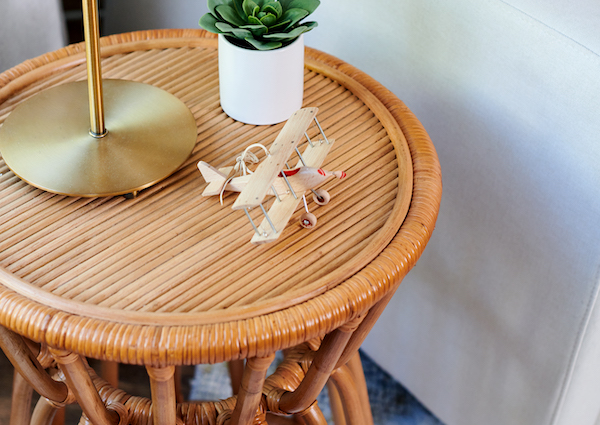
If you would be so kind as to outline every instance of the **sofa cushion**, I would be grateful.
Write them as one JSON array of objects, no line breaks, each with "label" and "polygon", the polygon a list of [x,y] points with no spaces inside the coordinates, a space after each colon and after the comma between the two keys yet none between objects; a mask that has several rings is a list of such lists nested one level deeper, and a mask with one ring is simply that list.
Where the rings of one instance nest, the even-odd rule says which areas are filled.
[{"label": "sofa cushion", "polygon": [[537,0],[505,0],[504,2],[527,16],[527,18],[538,22],[550,28],[559,33],[566,38],[597,54],[600,54],[600,34],[598,30],[598,22],[600,22],[600,2],[593,0],[582,0],[575,2],[571,0],[549,0],[541,2]]},{"label": "sofa cushion", "polygon": [[439,1],[363,2],[348,0],[343,11],[323,1],[319,17],[320,27],[306,37],[308,44],[332,53],[374,76],[408,104],[429,131],[442,163],[444,191],[437,227],[422,258],[403,284],[364,345],[366,351],[397,378],[448,425],[563,424],[593,424],[600,411],[600,373],[597,299],[600,264],[600,118],[600,59],[597,54],[600,33],[593,31],[600,3],[471,0]]}]

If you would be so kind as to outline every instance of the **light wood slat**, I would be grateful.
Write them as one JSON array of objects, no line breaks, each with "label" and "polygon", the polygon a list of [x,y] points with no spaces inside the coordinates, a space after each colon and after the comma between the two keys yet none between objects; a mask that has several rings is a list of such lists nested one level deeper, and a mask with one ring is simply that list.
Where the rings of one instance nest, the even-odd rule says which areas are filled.
[{"label": "light wood slat", "polygon": [[[67,82],[72,81],[82,80],[87,77],[85,64],[79,64],[69,69],[66,69],[59,73],[49,75],[47,78],[41,79],[24,90],[12,97],[0,106],[0,120],[4,120],[9,111],[18,103],[23,101],[44,89]],[[116,55],[102,59],[102,67],[104,75],[110,74],[111,70],[117,67],[126,74],[128,69],[139,69],[141,64],[136,64],[137,61],[149,60],[154,61],[156,55],[152,52],[135,51],[127,55]]]},{"label": "light wood slat", "polygon": [[[356,192],[353,191],[360,189],[360,185],[356,185],[350,190],[345,191],[340,194],[340,198],[336,193],[335,198],[338,203],[345,196],[349,196]],[[175,295],[180,289],[171,288],[170,293],[171,296]],[[373,164],[375,166],[371,167],[371,171],[380,170],[377,166],[377,164]],[[189,287],[185,287],[181,289],[183,291],[191,289]],[[335,184],[328,187],[330,189],[335,188]],[[252,231],[248,225],[247,231]],[[349,173],[353,173],[353,170],[348,170]],[[393,163],[390,168],[393,170]],[[242,224],[244,222],[242,218]],[[218,265],[214,266],[217,267]],[[366,141],[369,142],[369,140]]]},{"label": "light wood slat", "polygon": [[[125,204],[122,209],[116,210],[104,215],[103,219],[109,220],[97,223],[89,223],[95,225],[93,234],[91,238],[87,233],[82,235],[80,240],[85,241],[85,245],[80,246],[85,249],[76,251],[76,256],[70,255],[67,259],[72,263],[76,264],[90,258],[106,249],[110,249],[111,243],[115,240],[123,239],[123,244],[127,244],[126,237],[132,235],[137,231],[142,231],[145,224],[151,222],[153,218],[152,216],[145,216],[143,220],[135,216],[138,211],[143,210],[144,206],[140,204],[129,208]],[[27,276],[32,279],[53,279],[58,276],[62,276],[63,280],[77,275],[78,270],[71,264],[60,266],[56,264],[47,264],[47,267],[36,267],[36,272]],[[173,192],[164,191],[154,197],[149,196],[152,200],[154,205],[158,207],[171,204],[175,202],[167,196]],[[113,235],[113,241],[104,237],[107,235]],[[192,176],[189,176],[187,180],[192,181]],[[75,243],[79,244],[79,239]],[[60,251],[55,254],[61,254]],[[68,250],[65,255],[68,255]]]},{"label": "light wood slat", "polygon": [[[224,207],[214,198],[201,198],[204,182],[194,165],[201,159],[216,167],[230,165],[248,144],[261,142],[269,147],[285,125],[252,126],[233,121],[222,112],[218,103],[217,54],[213,41],[190,38],[159,40],[139,34],[139,38],[123,44],[111,40],[103,40],[103,69],[106,78],[125,78],[158,86],[177,96],[189,106],[198,124],[198,143],[188,161],[172,177],[142,192],[137,199],[83,200],[51,195],[32,188],[16,179],[0,160],[0,209],[0,265],[17,276],[61,297],[99,307],[93,315],[115,310],[119,317],[145,317],[155,311],[164,314],[202,314],[202,320],[213,320],[226,312],[231,317],[244,317],[250,306],[253,311],[277,310],[317,295],[342,282],[376,255],[392,239],[408,207],[405,192],[410,197],[411,180],[403,181],[411,170],[410,158],[402,132],[386,107],[369,91],[333,66],[309,65],[305,71],[305,107],[319,107],[318,119],[327,135],[337,142],[324,161],[323,169],[347,171],[347,179],[327,182],[323,187],[332,193],[332,201],[326,206],[309,205],[320,221],[313,231],[303,231],[293,223],[302,211],[298,208],[278,242],[255,248],[248,243],[253,231],[242,212],[230,210],[236,196],[226,195]],[[80,47],[73,47],[73,63],[66,56],[58,59],[63,72],[55,72],[49,64],[35,72],[41,77],[28,83],[14,82],[0,89],[0,95],[13,87],[23,87],[7,101],[0,100],[0,124],[14,105],[45,88],[86,77]],[[308,131],[311,138],[320,139],[319,130],[313,124]],[[261,216],[253,209],[253,218]],[[284,257],[288,266],[281,266]]]},{"label": "light wood slat", "polygon": [[[243,237],[246,237],[248,233],[249,227],[243,234],[242,232]],[[183,264],[180,264],[177,270],[181,270],[183,268]],[[173,288],[174,283],[170,283],[170,284],[166,286],[169,286],[172,290]],[[137,299],[137,297],[134,293],[132,296],[132,299]],[[210,247],[206,249],[212,251],[215,249]],[[210,241],[213,242],[209,245],[212,246],[213,246],[215,241]],[[168,270],[172,269],[171,268],[167,266],[166,269]],[[240,221],[243,223],[245,223],[243,219]],[[149,288],[144,287],[145,290]],[[181,260],[182,259],[178,260],[181,261]],[[122,299],[121,302],[123,302]]]},{"label": "light wood slat", "polygon": [[150,51],[144,51],[132,52],[131,55],[136,54],[137,56],[129,61],[128,55],[123,55],[125,62],[116,64],[110,67],[106,66],[107,58],[103,58],[101,63],[102,65],[103,78],[123,79],[143,81],[151,84],[150,79],[155,76],[154,71],[171,65],[176,66],[178,61],[186,57],[187,49],[180,49],[173,48],[167,49],[160,52]]},{"label": "light wood slat", "polygon": [[[213,268],[208,270],[217,279],[217,282],[226,284],[224,286],[228,288],[234,285],[242,287],[247,284],[245,279],[255,266],[262,263],[267,264],[275,258],[271,256],[263,256],[259,258],[254,258],[252,251],[244,257],[241,257],[241,265],[233,272],[219,271],[219,266],[215,265]],[[182,299],[182,311],[196,305],[198,309],[205,307],[214,297],[218,297],[222,288],[221,286],[212,286],[207,293],[202,292],[195,297],[187,296],[188,300]],[[294,232],[288,239],[287,246],[298,241],[294,238],[294,234],[300,238],[309,238],[311,243],[315,243],[312,239],[318,238],[318,233],[312,231],[309,236],[296,228],[288,228],[286,232]],[[339,202],[341,207],[343,206],[345,192],[339,194],[333,193],[333,198]],[[281,283],[286,282],[289,278],[289,274],[285,274],[286,279],[281,279]],[[351,208],[354,204],[352,200],[347,204]],[[287,248],[285,256],[289,255]],[[233,257],[241,254],[234,253]],[[223,258],[226,263],[228,258]],[[355,190],[361,190],[358,186]],[[328,223],[323,223],[324,226]],[[263,280],[268,281],[268,279]]]},{"label": "light wood slat", "polygon": [[[352,240],[362,241],[369,238],[386,221],[387,217],[376,214],[385,211],[391,211],[395,193],[386,191],[396,183],[392,181],[392,184],[374,193],[357,206],[363,207],[358,214],[350,212],[349,214],[339,216],[339,220],[331,221],[329,228],[332,236],[323,245],[313,242],[311,247],[304,247],[294,255],[290,255],[288,264],[280,267],[275,267],[268,271],[264,270],[259,270],[247,276],[248,281],[256,284],[238,288],[220,301],[214,297],[210,301],[219,301],[209,307],[215,309],[227,308],[233,305],[247,305],[271,292],[280,292],[280,286],[275,287],[265,280],[258,277],[264,277],[273,279],[285,271],[290,280],[282,283],[294,286],[308,278],[320,278],[334,270],[340,265],[348,261],[348,254],[353,247]],[[354,226],[347,227],[333,227],[343,219]],[[364,219],[369,224],[360,228],[355,225]],[[308,262],[311,270],[299,261]],[[200,309],[208,309],[207,306],[198,307]],[[320,253],[327,252],[326,256]],[[378,201],[373,203],[375,197]],[[224,291],[218,295],[223,296]]]}]

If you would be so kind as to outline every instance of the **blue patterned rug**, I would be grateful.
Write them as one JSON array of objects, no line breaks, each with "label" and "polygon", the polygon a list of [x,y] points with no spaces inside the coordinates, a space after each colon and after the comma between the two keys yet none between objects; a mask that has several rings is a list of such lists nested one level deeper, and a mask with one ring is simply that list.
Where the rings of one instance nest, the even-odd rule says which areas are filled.
[{"label": "blue patterned rug", "polygon": [[[435,417],[399,383],[383,370],[366,355],[361,352],[361,358],[366,380],[375,425],[444,425]],[[191,387],[190,398],[196,400],[223,399],[231,396],[230,381],[227,367],[224,363],[215,365],[202,365],[196,367],[194,377],[190,383]],[[326,388],[319,397],[318,402],[328,422],[333,425]],[[269,373],[272,373],[273,366]]]}]

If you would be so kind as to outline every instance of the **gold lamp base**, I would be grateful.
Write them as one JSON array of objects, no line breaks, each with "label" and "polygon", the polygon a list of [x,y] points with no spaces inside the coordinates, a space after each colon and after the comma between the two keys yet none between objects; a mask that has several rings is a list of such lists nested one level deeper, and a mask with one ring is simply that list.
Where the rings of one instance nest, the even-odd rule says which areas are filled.
[{"label": "gold lamp base", "polygon": [[88,107],[88,87],[85,81],[64,84],[41,92],[17,107],[9,116],[0,129],[0,151],[7,165],[17,176],[34,186],[50,192],[72,196],[95,197],[135,193],[164,179],[177,170],[190,155],[196,143],[197,131],[195,120],[191,112],[178,98],[160,89],[146,84],[120,80],[103,80],[107,133],[102,137],[94,137],[90,132],[90,117]]}]

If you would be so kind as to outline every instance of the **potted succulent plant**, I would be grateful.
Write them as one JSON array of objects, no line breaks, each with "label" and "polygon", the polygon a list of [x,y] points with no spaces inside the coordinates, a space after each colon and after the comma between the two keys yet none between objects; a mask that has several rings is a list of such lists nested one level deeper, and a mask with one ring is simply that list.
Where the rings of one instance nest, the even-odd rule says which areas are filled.
[{"label": "potted succulent plant", "polygon": [[304,53],[303,34],[317,26],[317,22],[303,22],[320,4],[320,0],[208,0],[209,12],[200,19],[200,26],[211,32],[219,34],[219,75],[221,106],[228,115],[237,120],[251,124],[272,124],[287,120],[294,112],[302,106],[304,71]]}]

